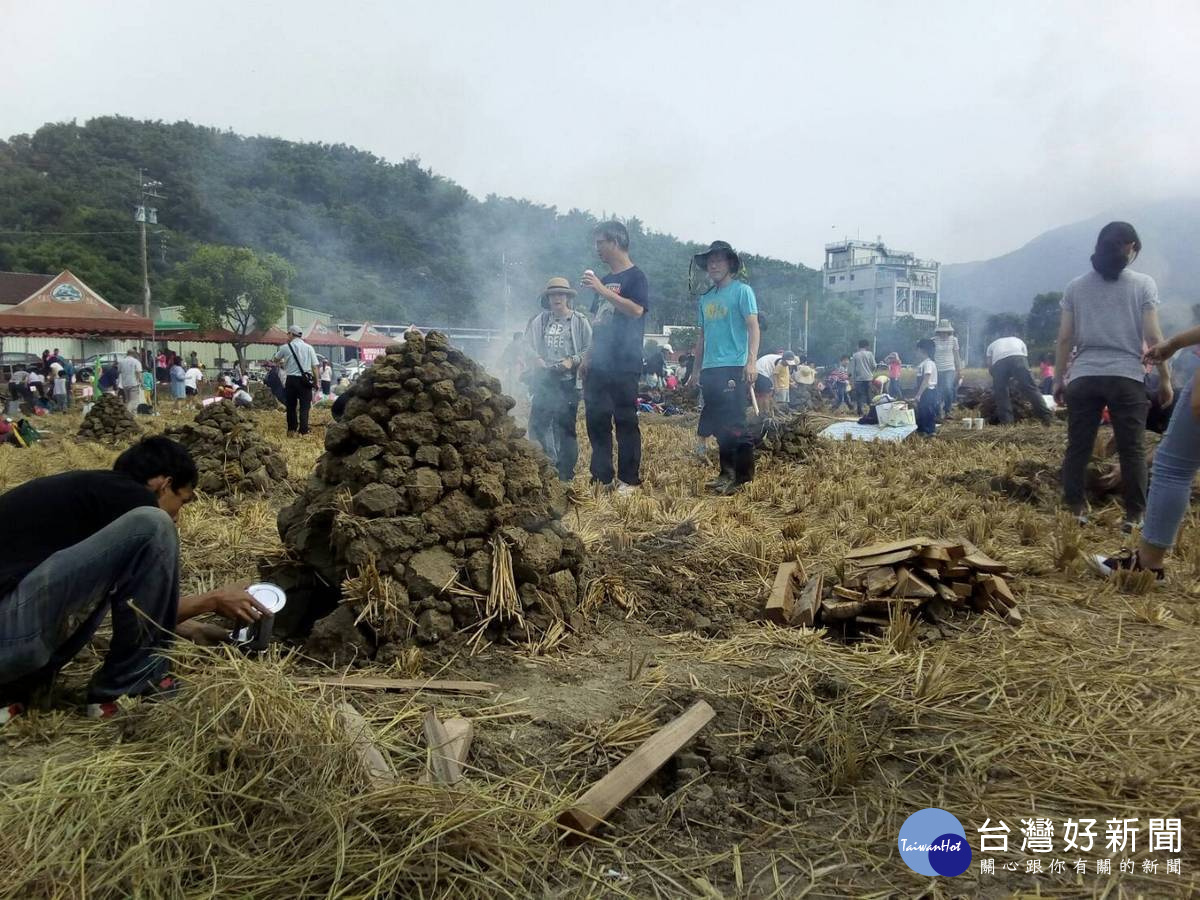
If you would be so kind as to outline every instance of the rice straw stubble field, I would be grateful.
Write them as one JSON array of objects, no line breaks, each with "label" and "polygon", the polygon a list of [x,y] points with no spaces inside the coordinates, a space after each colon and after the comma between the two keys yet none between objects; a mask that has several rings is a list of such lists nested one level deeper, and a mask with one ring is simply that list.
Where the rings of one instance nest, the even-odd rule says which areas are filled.
[{"label": "rice straw stubble field", "polygon": [[[71,706],[98,656],[90,652],[66,670],[55,708],[16,720],[0,732],[0,854],[7,896],[294,896],[823,897],[963,896],[1158,897],[1194,895],[1200,784],[1196,591],[1200,585],[1200,542],[1190,515],[1165,590],[1147,592],[1144,582],[1104,584],[1085,572],[1079,554],[1118,546],[1119,509],[1104,507],[1083,530],[1066,520],[1044,496],[1011,496],[963,473],[1055,470],[1065,440],[1061,427],[1018,426],[893,445],[821,445],[805,464],[764,459],[754,486],[733,499],[703,496],[714,464],[695,458],[689,419],[643,419],[645,489],[630,497],[592,493],[581,476],[566,524],[584,536],[589,550],[586,629],[552,641],[472,652],[466,636],[380,664],[364,659],[360,673],[489,680],[501,689],[483,697],[344,691],[299,682],[320,669],[295,649],[250,661],[226,649],[180,647],[175,662],[188,684],[175,702],[133,705],[112,721],[85,721]],[[941,625],[896,621],[882,638],[846,646],[818,632],[769,626],[757,617],[778,563],[791,558],[832,578],[849,547],[917,535],[966,538],[1010,566],[1025,625],[1016,631],[992,616],[966,615]],[[320,438],[285,440],[281,414],[256,413],[262,433],[286,454],[291,477],[261,498],[201,499],[185,511],[181,529],[186,591],[252,575],[256,558],[281,554],[274,514],[294,496],[321,452]],[[553,823],[570,801],[670,718],[699,698],[715,708],[716,718],[612,817],[597,839],[574,847],[561,842]],[[965,825],[977,862],[957,879],[925,879],[904,867],[895,845],[907,815],[931,805],[948,809]],[[1065,852],[1066,873],[1027,874],[1019,820],[1096,817],[1100,838],[1081,877]],[[0,447],[0,489],[58,470],[110,464],[117,451],[73,442],[55,417],[56,435],[26,451]],[[420,783],[427,761],[420,720],[429,707],[474,721],[466,780],[451,788]],[[1143,829],[1134,854],[1104,853],[1104,819],[1182,818],[1182,875],[1166,874],[1165,853],[1148,853]],[[365,770],[337,708],[343,701],[361,713],[398,779],[382,786]],[[996,855],[996,875],[980,875],[977,828],[990,818],[1010,826],[1009,853]],[[1111,856],[1113,875],[1095,875],[1095,860]],[[184,419],[170,413],[151,423],[156,430]],[[1138,861],[1132,874],[1118,871],[1122,855]]]}]

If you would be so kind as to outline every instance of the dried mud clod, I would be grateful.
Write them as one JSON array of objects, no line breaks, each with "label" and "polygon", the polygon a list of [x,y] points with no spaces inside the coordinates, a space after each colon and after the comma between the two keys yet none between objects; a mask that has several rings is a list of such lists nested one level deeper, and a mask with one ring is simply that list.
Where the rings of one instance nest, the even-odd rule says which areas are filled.
[{"label": "dried mud clod", "polygon": [[582,542],[559,522],[566,509],[566,495],[544,455],[526,439],[509,414],[515,401],[501,392],[501,385],[436,331],[390,348],[351,389],[342,420],[327,426],[324,452],[300,497],[279,514],[278,527],[284,543],[323,583],[342,586],[343,597],[376,646],[413,640],[432,645],[465,630],[478,640],[539,641],[552,634],[560,638],[577,618]]},{"label": "dried mud clod", "polygon": [[286,462],[278,450],[260,435],[252,418],[229,401],[222,400],[207,406],[196,416],[194,422],[168,430],[163,434],[181,443],[188,449],[197,465],[199,474],[197,490],[216,496],[226,496],[244,493],[267,493],[273,485],[286,479],[288,474]]},{"label": "dried mud clod", "polygon": [[127,408],[124,400],[113,394],[102,394],[85,417],[77,436],[81,440],[109,443],[138,440],[142,433],[142,429]]}]

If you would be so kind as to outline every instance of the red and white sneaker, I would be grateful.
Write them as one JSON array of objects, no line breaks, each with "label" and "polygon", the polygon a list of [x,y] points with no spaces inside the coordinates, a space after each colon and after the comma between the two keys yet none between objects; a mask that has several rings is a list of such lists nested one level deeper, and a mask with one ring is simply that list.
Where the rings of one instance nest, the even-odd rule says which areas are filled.
[{"label": "red and white sneaker", "polygon": [[[166,698],[175,694],[182,683],[172,675],[167,675],[135,697],[149,700]],[[108,719],[116,715],[120,709],[120,699],[95,702],[88,702],[86,706],[86,717],[97,719]]]},{"label": "red and white sneaker", "polygon": [[0,727],[6,724],[14,718],[21,715],[25,712],[25,706],[21,703],[11,703],[3,707],[0,707]]}]

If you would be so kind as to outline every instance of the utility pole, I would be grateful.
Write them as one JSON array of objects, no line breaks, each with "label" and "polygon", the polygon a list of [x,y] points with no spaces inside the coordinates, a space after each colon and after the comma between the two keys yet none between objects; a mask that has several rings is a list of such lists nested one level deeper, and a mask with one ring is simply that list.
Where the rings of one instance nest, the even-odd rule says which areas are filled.
[{"label": "utility pole", "polygon": [[794,335],[792,320],[793,312],[796,301],[793,297],[788,304],[788,339],[786,343],[785,349],[790,350],[795,346]]},{"label": "utility pole", "polygon": [[806,295],[804,299],[804,331],[803,348],[804,356],[808,359],[809,351],[809,297]]},{"label": "utility pole", "polygon": [[503,288],[503,308],[501,324],[502,329],[508,331],[508,323],[510,311],[510,289],[508,279],[508,264],[506,254],[503,250],[501,262],[502,264]]},{"label": "utility pole", "polygon": [[[138,204],[135,211],[135,219],[139,225],[140,245],[143,282],[143,313],[147,320],[153,321],[151,310],[151,294],[148,271],[147,224],[157,224],[157,208],[147,206],[147,200],[158,200],[165,199],[157,190],[163,186],[161,182],[146,178],[144,170],[139,169],[138,178]],[[152,372],[157,385],[154,369],[153,339],[146,343],[144,355],[147,359],[148,369]],[[152,407],[156,405],[157,386],[150,391]]]}]

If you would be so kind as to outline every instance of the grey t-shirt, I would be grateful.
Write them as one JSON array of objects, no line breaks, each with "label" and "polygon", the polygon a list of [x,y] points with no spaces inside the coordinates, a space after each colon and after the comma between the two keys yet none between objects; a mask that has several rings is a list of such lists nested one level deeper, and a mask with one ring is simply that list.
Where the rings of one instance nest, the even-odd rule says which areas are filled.
[{"label": "grey t-shirt", "polygon": [[859,349],[851,356],[851,379],[856,382],[871,381],[874,376],[874,371],[876,364],[873,354],[869,349]]},{"label": "grey t-shirt", "polygon": [[1119,376],[1142,382],[1146,374],[1141,361],[1143,350],[1143,312],[1159,303],[1157,287],[1151,276],[1126,269],[1112,282],[1106,281],[1093,270],[1074,279],[1067,285],[1060,307],[1073,313],[1074,327],[1073,344],[1077,349],[1077,354],[1068,374],[1071,379],[1090,376]]}]

